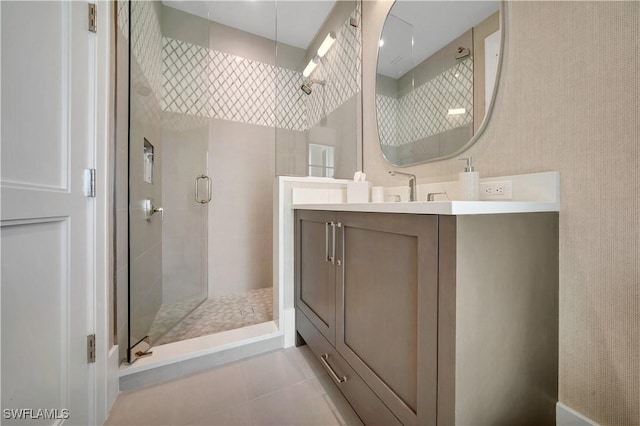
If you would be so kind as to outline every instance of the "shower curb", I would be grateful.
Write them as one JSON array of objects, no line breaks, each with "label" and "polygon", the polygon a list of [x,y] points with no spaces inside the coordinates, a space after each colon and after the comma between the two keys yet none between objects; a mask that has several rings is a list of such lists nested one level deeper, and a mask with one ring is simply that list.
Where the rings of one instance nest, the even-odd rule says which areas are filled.
[{"label": "shower curb", "polygon": [[245,344],[241,342],[236,346],[210,350],[192,354],[186,359],[182,356],[176,358],[175,362],[168,361],[155,366],[151,365],[143,370],[130,373],[120,371],[119,388],[120,392],[132,390],[144,386],[152,385],[190,375],[202,371],[234,362],[240,360],[284,347],[284,337],[282,333],[276,333],[257,340],[255,338]]}]

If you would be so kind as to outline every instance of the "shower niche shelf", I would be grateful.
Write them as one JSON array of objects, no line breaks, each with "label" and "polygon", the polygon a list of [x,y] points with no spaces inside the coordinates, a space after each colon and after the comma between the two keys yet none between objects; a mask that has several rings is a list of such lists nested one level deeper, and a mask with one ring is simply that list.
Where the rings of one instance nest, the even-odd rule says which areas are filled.
[{"label": "shower niche shelf", "polygon": [[153,184],[154,160],[154,147],[145,137],[143,148],[143,180],[148,183]]}]

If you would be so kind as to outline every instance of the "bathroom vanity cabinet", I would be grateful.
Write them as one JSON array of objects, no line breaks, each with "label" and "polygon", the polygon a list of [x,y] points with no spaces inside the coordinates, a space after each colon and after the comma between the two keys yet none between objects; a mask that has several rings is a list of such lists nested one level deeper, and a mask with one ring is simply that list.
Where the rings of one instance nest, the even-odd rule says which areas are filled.
[{"label": "bathroom vanity cabinet", "polygon": [[295,220],[296,274],[296,327],[299,343],[306,342],[359,415],[365,424],[451,425],[456,424],[554,424],[557,397],[558,283],[558,213],[491,214],[487,215],[446,215],[297,210]]}]

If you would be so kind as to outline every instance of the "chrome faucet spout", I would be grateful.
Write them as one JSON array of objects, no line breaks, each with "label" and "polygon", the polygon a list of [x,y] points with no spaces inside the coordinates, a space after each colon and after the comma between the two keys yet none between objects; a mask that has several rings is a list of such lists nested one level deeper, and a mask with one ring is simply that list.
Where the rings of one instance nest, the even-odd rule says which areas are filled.
[{"label": "chrome faucet spout", "polygon": [[435,201],[435,196],[438,195],[445,195],[446,197],[446,193],[444,192],[435,192],[433,193],[428,193],[427,196],[427,201]]},{"label": "chrome faucet spout", "polygon": [[401,175],[410,177],[409,178],[409,201],[416,201],[417,197],[416,188],[416,176],[412,174],[395,171],[389,171],[388,173],[392,176]]}]

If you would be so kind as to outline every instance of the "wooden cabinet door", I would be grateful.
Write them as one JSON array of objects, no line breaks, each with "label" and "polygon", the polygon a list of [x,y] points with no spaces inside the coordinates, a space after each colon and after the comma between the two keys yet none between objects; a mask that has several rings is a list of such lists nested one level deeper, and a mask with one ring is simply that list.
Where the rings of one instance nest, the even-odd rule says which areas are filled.
[{"label": "wooden cabinet door", "polygon": [[431,425],[436,423],[437,383],[437,341],[438,217],[429,215],[360,213],[344,212],[336,216],[341,225],[336,242],[338,253],[336,306],[337,310],[336,347],[339,352],[403,424]]},{"label": "wooden cabinet door", "polygon": [[335,212],[315,211],[296,211],[295,249],[296,257],[295,265],[296,299],[296,308],[303,312],[331,344],[335,345],[335,303],[336,273],[335,264],[329,258],[334,253],[333,244],[333,224],[337,218]]}]

